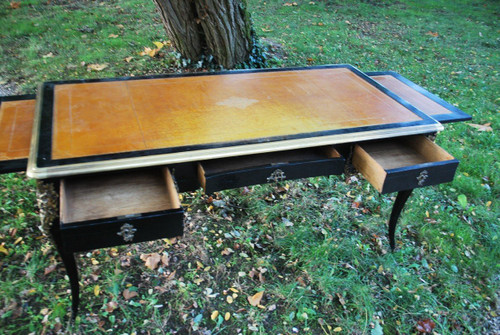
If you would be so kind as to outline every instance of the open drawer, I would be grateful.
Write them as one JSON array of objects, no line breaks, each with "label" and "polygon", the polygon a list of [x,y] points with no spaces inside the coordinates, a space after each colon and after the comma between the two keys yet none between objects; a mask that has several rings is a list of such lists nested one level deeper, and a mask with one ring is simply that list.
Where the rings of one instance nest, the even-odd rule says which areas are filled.
[{"label": "open drawer", "polygon": [[240,157],[219,159],[200,162],[198,168],[198,176],[200,184],[204,189],[206,193],[210,193],[221,190],[235,188],[245,186],[275,182],[286,180],[318,176],[341,174],[344,170],[345,160],[332,145],[323,147],[294,150],[272,153],[242,156]]},{"label": "open drawer", "polygon": [[67,250],[81,251],[164,238],[176,237],[183,234],[183,212],[172,177],[168,168],[156,168],[105,174],[84,176],[62,179],[60,185],[60,228],[63,242]]},{"label": "open drawer", "polygon": [[419,135],[386,140],[361,143],[355,145],[352,164],[381,193],[387,193],[444,183],[452,180],[459,162],[443,149],[424,136]]}]

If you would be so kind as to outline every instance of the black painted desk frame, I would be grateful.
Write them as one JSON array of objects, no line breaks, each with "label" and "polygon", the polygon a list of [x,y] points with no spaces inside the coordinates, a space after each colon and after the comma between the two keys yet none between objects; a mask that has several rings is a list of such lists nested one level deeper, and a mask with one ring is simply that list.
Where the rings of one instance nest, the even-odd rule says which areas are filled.
[{"label": "black painted desk frame", "polygon": [[[79,280],[78,269],[75,256],[76,252],[123,244],[127,244],[163,238],[155,234],[154,230],[149,231],[139,239],[107,241],[94,241],[87,245],[81,244],[72,244],[68,239],[68,234],[79,234],[99,226],[102,222],[79,223],[71,225],[62,225],[59,217],[54,217],[50,230],[50,234],[61,257],[67,272],[70,282],[72,298],[72,316],[76,317],[79,304]],[[462,121],[470,119],[468,115],[405,78],[393,72],[374,72],[366,74],[370,76],[385,75],[391,75],[422,94],[452,111],[450,115],[439,115],[434,117],[437,121],[446,122]],[[197,178],[198,170],[198,164],[203,164],[203,161],[195,161],[168,165],[176,178],[178,189],[181,192],[197,189],[200,185]],[[405,205],[415,187],[422,187],[427,185],[418,183],[397,189],[397,196],[393,206],[388,224],[388,234],[391,250],[395,250],[395,232],[398,220]],[[331,170],[320,169],[315,175],[342,175],[345,160],[342,156],[333,163]],[[0,166],[0,173],[19,171],[26,169],[26,160],[8,162],[7,166]],[[53,195],[59,196],[60,178],[52,178],[43,181],[44,187],[49,187]],[[143,213],[138,216],[145,222],[153,224],[165,213]],[[182,227],[175,225],[163,232],[165,237],[182,235]],[[340,152],[345,154],[352,151],[352,147],[357,143],[354,132],[353,141],[345,143],[338,148]],[[183,214],[182,208],[168,213],[173,220],[182,220]],[[32,99],[33,95],[20,97],[2,98],[0,102],[8,100]],[[275,182],[287,179],[285,175],[284,177],[268,178],[267,182]],[[126,222],[118,218],[109,223],[118,226]],[[267,169],[266,171],[276,171],[268,166],[259,166],[255,171]],[[258,181],[249,179],[247,184],[263,183],[262,179]],[[287,165],[278,160],[279,167],[285,169]],[[232,188],[226,183],[218,189]],[[454,169],[459,161],[453,161]],[[422,115],[423,113],[417,110],[417,114]],[[47,156],[42,154],[40,160]],[[431,119],[424,115],[425,120]],[[47,164],[40,161],[42,166]],[[381,90],[388,90],[382,86]],[[228,171],[228,173],[235,173],[235,171]],[[406,101],[401,103],[409,105]],[[128,217],[126,221],[131,221]],[[294,176],[298,178],[302,176]]]}]

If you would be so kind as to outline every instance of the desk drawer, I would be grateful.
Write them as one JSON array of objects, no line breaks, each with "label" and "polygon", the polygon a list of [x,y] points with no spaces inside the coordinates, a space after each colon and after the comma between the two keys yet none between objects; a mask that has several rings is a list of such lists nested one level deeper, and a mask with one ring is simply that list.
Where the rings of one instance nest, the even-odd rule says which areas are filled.
[{"label": "desk drawer", "polygon": [[221,190],[234,188],[251,185],[268,183],[286,180],[318,176],[341,174],[344,170],[345,160],[331,145],[326,147],[321,147],[245,156],[233,158],[217,159],[200,163],[198,167],[198,176],[200,184],[204,189],[206,193],[210,193]]},{"label": "desk drawer", "polygon": [[60,187],[60,225],[63,242],[69,250],[80,251],[178,236],[183,234],[183,212],[172,177],[168,168],[158,168],[156,169],[147,169],[131,172],[123,172],[62,179]]},{"label": "desk drawer", "polygon": [[353,165],[380,193],[387,193],[444,183],[452,180],[459,162],[444,150],[424,136],[411,136],[395,139],[361,143],[355,145],[353,157]]}]

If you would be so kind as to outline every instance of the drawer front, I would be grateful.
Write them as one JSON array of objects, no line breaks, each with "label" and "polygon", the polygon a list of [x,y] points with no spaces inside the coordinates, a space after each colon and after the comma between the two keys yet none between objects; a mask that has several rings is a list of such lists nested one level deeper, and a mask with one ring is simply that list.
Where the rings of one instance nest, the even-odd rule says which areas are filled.
[{"label": "drawer front", "polygon": [[[333,157],[314,158],[308,161],[294,161],[288,158],[289,162],[277,163],[271,163],[255,166],[249,166],[248,161],[239,166],[232,161],[229,169],[222,168],[228,163],[224,159],[212,161],[208,163],[200,162],[199,169],[199,180],[206,193],[210,193],[221,190],[253,185],[258,184],[272,183],[287,180],[319,176],[338,175],[344,172],[345,159],[336,152]],[[279,153],[276,157],[276,162],[283,161]]]},{"label": "drawer front", "polygon": [[434,185],[452,181],[459,162],[445,151],[424,136],[411,136],[402,138],[381,141],[361,143],[355,145],[352,164],[380,193],[388,193]]},{"label": "drawer front", "polygon": [[153,168],[134,171],[127,171],[96,175],[82,176],[64,179],[60,183],[60,231],[64,245],[67,250],[80,251],[179,236],[183,234],[183,212],[170,170],[166,168]]},{"label": "drawer front", "polygon": [[169,238],[183,235],[183,220],[184,214],[182,209],[154,213],[150,213],[139,215],[135,217],[98,220],[74,224],[68,224],[62,225],[61,230],[62,241],[65,246],[66,250],[71,250],[75,252],[147,241],[163,238]]},{"label": "drawer front", "polygon": [[425,164],[418,165],[406,168],[387,170],[387,174],[381,194],[382,193],[388,193],[435,185],[452,181],[459,163],[456,159],[450,161]]}]

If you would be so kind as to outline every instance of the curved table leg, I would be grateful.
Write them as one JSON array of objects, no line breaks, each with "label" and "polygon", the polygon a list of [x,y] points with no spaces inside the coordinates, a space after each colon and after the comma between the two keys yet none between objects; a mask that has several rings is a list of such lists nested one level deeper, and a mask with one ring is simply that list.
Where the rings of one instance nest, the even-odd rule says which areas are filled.
[{"label": "curved table leg", "polygon": [[389,237],[391,250],[394,251],[395,247],[395,231],[398,220],[402,210],[413,190],[414,189],[405,190],[398,192],[396,199],[394,203],[389,222]]},{"label": "curved table leg", "polygon": [[73,252],[64,251],[60,253],[63,262],[68,276],[69,277],[72,297],[72,319],[75,319],[78,312],[79,302],[79,287],[78,270],[75,257]]},{"label": "curved table leg", "polygon": [[78,311],[79,301],[79,280],[78,269],[75,256],[72,250],[69,250],[65,248],[62,242],[61,231],[60,233],[59,223],[52,225],[51,229],[51,233],[55,246],[61,257],[68,276],[70,281],[70,285],[72,298],[72,319],[75,319]]}]

